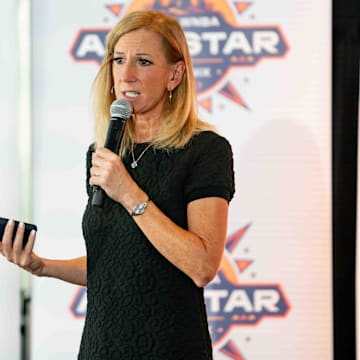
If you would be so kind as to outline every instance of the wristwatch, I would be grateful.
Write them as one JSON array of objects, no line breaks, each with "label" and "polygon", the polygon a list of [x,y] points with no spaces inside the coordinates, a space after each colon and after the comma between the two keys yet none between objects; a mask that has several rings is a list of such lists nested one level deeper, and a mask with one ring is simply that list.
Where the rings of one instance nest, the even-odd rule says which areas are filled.
[{"label": "wristwatch", "polygon": [[150,200],[149,198],[147,201],[140,203],[135,205],[131,213],[131,217],[132,216],[142,215],[147,207]]}]

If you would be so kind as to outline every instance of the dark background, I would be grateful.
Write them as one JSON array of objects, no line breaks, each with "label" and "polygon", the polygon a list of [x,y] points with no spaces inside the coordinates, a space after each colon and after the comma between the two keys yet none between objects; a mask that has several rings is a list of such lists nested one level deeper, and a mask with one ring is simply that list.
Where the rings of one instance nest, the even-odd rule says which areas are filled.
[{"label": "dark background", "polygon": [[333,17],[332,82],[332,148],[333,212],[333,279],[334,283],[333,292],[334,318],[334,360],[347,360],[356,359],[356,300],[355,296],[356,282],[356,212],[358,127],[359,95],[359,60],[360,38],[360,0],[333,0]]}]

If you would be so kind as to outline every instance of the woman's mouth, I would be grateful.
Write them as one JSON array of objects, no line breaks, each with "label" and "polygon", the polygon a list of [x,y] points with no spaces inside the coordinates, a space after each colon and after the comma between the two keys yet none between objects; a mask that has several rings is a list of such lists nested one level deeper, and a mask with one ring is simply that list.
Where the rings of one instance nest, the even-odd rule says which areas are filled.
[{"label": "woman's mouth", "polygon": [[125,91],[124,94],[127,97],[131,98],[135,98],[140,95],[140,93],[135,91]]}]

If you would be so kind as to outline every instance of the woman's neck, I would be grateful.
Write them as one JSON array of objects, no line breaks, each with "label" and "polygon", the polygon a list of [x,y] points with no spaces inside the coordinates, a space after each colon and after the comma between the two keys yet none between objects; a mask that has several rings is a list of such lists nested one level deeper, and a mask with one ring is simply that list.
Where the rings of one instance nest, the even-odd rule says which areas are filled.
[{"label": "woman's neck", "polygon": [[134,119],[135,141],[137,143],[141,143],[148,142],[154,139],[158,133],[160,122],[158,119],[154,120],[150,119],[144,119],[143,117],[135,116],[134,115],[133,121]]}]

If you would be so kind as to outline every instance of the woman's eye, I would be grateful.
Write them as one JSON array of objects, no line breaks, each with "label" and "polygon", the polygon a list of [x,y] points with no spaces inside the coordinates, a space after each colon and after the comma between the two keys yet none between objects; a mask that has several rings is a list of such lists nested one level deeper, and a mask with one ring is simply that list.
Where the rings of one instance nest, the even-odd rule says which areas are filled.
[{"label": "woman's eye", "polygon": [[147,66],[152,64],[152,62],[146,59],[140,58],[139,61],[140,64],[144,66]]},{"label": "woman's eye", "polygon": [[124,61],[125,60],[121,57],[115,57],[117,58],[113,58],[113,61],[118,64],[122,64]]}]

